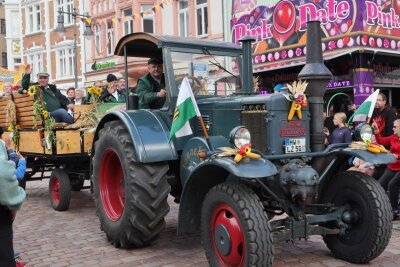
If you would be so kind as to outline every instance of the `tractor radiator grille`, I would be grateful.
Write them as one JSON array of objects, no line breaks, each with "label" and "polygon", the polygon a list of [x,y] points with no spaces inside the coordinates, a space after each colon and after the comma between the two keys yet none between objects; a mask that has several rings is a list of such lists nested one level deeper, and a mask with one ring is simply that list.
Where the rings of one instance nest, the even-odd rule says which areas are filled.
[{"label": "tractor radiator grille", "polygon": [[[211,116],[202,114],[203,121],[205,126],[207,130],[208,131],[209,131],[211,126],[210,123],[210,117]],[[197,135],[202,135],[203,133],[201,124],[200,120],[196,117],[196,130],[195,130]]]},{"label": "tractor radiator grille", "polygon": [[264,110],[260,111],[243,111],[241,114],[241,124],[249,129],[251,136],[251,143],[252,147],[258,150],[263,153],[267,153],[267,126],[266,117],[267,111]]}]

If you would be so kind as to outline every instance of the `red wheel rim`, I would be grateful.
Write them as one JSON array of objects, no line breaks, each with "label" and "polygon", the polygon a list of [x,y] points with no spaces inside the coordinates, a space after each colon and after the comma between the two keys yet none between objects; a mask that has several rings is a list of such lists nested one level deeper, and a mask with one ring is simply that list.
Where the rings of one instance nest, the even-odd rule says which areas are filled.
[{"label": "red wheel rim", "polygon": [[52,202],[57,205],[59,204],[60,200],[60,192],[61,188],[60,183],[58,177],[55,177],[52,182],[51,187],[51,192]]},{"label": "red wheel rim", "polygon": [[100,177],[99,186],[100,194],[103,207],[106,213],[110,220],[115,221],[119,220],[122,215],[124,209],[125,203],[124,186],[123,171],[122,166],[120,160],[118,156],[113,150],[109,149],[104,154],[101,161]]},{"label": "red wheel rim", "polygon": [[[213,243],[214,250],[221,266],[228,267],[244,266],[245,258],[245,248],[244,233],[237,214],[233,210],[231,207],[225,204],[222,204],[217,206],[213,213],[211,222],[212,226],[211,231]],[[229,237],[229,239],[225,238],[221,235],[219,235],[217,229],[221,229],[221,227],[225,230]],[[228,246],[231,248],[225,253],[223,253],[220,248],[222,243],[224,247]]]}]

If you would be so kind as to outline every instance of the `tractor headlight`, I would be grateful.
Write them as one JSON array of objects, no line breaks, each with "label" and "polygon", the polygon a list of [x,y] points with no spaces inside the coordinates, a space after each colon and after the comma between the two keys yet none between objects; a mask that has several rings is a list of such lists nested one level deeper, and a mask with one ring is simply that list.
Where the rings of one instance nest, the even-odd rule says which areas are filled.
[{"label": "tractor headlight", "polygon": [[355,130],[355,139],[356,141],[360,141],[371,140],[371,139],[373,135],[373,128],[367,123],[365,122],[358,125]]},{"label": "tractor headlight", "polygon": [[251,142],[251,135],[249,131],[246,127],[242,126],[237,126],[239,127],[235,127],[230,133],[230,141],[232,145],[233,145],[237,148],[239,148],[246,144],[250,144]]}]

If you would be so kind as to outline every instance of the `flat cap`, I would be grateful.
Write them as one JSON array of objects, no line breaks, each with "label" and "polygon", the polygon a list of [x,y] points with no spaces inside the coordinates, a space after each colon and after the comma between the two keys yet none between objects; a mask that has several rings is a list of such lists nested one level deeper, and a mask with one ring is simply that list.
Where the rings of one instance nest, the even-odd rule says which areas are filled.
[{"label": "flat cap", "polygon": [[39,77],[49,77],[50,76],[49,73],[44,72],[40,72],[36,75]]},{"label": "flat cap", "polygon": [[112,74],[108,74],[106,79],[108,83],[110,83],[114,81],[117,81],[117,77],[116,76]]},{"label": "flat cap", "polygon": [[151,58],[148,60],[148,64],[155,64],[153,65],[163,64],[163,62],[161,58]]}]

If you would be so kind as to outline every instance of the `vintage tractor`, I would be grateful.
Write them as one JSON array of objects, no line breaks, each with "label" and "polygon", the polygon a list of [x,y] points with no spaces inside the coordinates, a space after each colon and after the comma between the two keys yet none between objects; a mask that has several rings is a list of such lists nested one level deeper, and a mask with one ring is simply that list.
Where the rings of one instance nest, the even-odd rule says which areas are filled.
[{"label": "vintage tractor", "polygon": [[[141,247],[156,240],[165,227],[164,218],[170,210],[167,200],[169,193],[180,203],[178,234],[201,231],[203,247],[211,266],[271,266],[273,262],[273,243],[307,238],[311,235],[321,235],[334,257],[353,263],[366,263],[380,255],[388,244],[392,229],[392,215],[387,196],[377,181],[361,172],[347,171],[350,157],[358,157],[374,164],[384,164],[395,160],[391,153],[375,154],[364,150],[350,149],[348,144],[337,144],[324,148],[322,108],[325,85],[332,75],[323,64],[319,22],[309,22],[307,45],[307,63],[298,77],[304,81],[291,86],[290,93],[261,95],[253,90],[251,38],[242,39],[242,47],[229,43],[136,33],[123,37],[118,43],[115,54],[126,57],[163,57],[166,84],[168,92],[165,104],[160,110],[132,110],[111,112],[105,115],[97,127],[92,148],[92,175],[93,191],[101,226],[109,241],[116,247]],[[192,135],[169,140],[181,80],[186,77],[192,78],[192,87],[203,120],[191,119]],[[371,127],[364,125],[356,133],[364,138],[372,135]],[[308,103],[304,98],[305,87]]]}]

